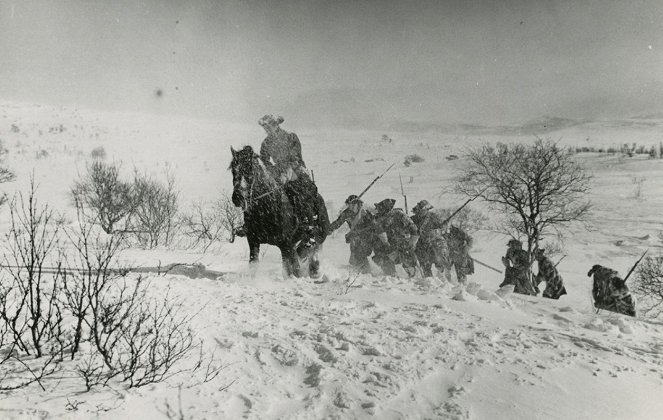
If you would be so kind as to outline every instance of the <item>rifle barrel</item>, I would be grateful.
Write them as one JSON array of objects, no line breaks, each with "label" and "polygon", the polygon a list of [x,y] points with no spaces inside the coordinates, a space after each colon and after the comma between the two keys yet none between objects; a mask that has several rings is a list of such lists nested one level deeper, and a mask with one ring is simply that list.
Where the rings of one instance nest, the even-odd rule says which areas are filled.
[{"label": "rifle barrel", "polygon": [[473,261],[481,265],[499,273],[502,274],[502,271],[499,270],[493,267],[478,260],[472,257],[470,257]]},{"label": "rifle barrel", "polygon": [[395,161],[381,174],[376,177],[357,197],[358,199],[362,197],[375,183],[395,165]]},{"label": "rifle barrel", "polygon": [[624,279],[624,283],[628,279],[635,269],[639,263],[640,263],[647,253],[649,249],[648,248],[636,262],[632,267],[625,278]]}]

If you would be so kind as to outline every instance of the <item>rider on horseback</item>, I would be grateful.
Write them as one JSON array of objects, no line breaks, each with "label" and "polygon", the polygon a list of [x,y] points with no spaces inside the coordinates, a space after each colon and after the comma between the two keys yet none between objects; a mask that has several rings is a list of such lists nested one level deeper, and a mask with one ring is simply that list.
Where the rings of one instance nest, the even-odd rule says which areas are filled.
[{"label": "rider on horseback", "polygon": [[318,193],[317,188],[310,176],[302,157],[301,144],[296,134],[288,132],[280,128],[279,124],[284,121],[283,117],[275,117],[269,114],[262,117],[258,122],[267,133],[267,137],[263,140],[260,150],[260,158],[275,179],[284,186],[285,192],[293,207],[301,227],[304,242],[313,240],[312,245],[315,237],[325,237],[327,228],[319,219]]}]

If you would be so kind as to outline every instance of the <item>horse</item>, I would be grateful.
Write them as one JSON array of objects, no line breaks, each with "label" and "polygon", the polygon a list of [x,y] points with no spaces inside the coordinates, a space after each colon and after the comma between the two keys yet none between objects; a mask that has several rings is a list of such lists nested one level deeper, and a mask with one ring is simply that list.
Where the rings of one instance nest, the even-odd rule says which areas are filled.
[{"label": "horse", "polygon": [[280,248],[285,275],[299,277],[307,274],[314,278],[319,275],[319,262],[317,254],[329,231],[329,220],[325,204],[320,194],[316,192],[317,224],[312,240],[303,235],[302,223],[286,193],[285,188],[273,177],[257,154],[253,150],[251,146],[246,146],[239,151],[231,147],[232,159],[230,166],[233,178],[232,203],[243,210],[244,220],[244,230],[250,250],[249,263],[258,263],[260,244],[269,244]]}]

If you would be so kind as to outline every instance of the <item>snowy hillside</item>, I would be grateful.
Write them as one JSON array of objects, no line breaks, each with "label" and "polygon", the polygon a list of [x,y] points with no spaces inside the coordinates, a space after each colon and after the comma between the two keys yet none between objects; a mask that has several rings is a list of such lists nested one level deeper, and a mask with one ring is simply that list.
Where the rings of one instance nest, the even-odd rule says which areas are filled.
[{"label": "snowy hillside", "polygon": [[[206,251],[178,247],[128,251],[122,255],[127,264],[150,267],[176,263],[201,263],[207,270],[222,273],[217,279],[151,274],[151,293],[178,297],[193,317],[196,334],[225,366],[220,375],[208,382],[186,373],[144,388],[128,389],[117,383],[85,392],[72,364],[43,383],[45,391],[36,385],[0,394],[0,418],[100,418],[271,419],[364,418],[387,419],[655,419],[663,416],[663,323],[592,310],[591,281],[585,274],[594,263],[609,266],[624,274],[645,248],[656,254],[661,249],[663,160],[583,152],[576,157],[593,174],[591,200],[595,206],[589,223],[572,227],[563,238],[566,256],[559,268],[569,293],[558,301],[512,294],[495,294],[503,276],[478,264],[466,290],[439,279],[412,280],[388,277],[350,274],[347,267],[349,252],[341,230],[328,239],[321,254],[323,279],[283,279],[278,250],[268,246],[257,270],[249,271],[246,241],[215,244]],[[196,200],[212,199],[231,189],[230,146],[259,145],[265,134],[258,125],[230,126],[215,122],[0,103],[0,140],[8,152],[6,163],[17,173],[16,181],[0,185],[1,192],[25,191],[34,172],[40,200],[73,217],[67,193],[94,149],[104,147],[108,161],[121,162],[128,174],[134,167],[161,177],[168,168],[175,174],[183,208]],[[463,164],[463,148],[483,141],[532,142],[533,135],[517,137],[357,131],[299,131],[296,121],[286,121],[282,128],[299,134],[305,159],[334,218],[348,195],[359,192],[393,162],[397,165],[364,196],[368,205],[392,196],[402,208],[399,180],[401,175],[410,206],[425,198],[438,208],[459,206],[465,199],[448,193],[457,168]],[[651,120],[645,125],[621,125],[597,122],[545,134],[567,146],[619,147],[622,143],[658,144],[663,120]],[[472,257],[500,269],[507,237],[481,230],[476,234]],[[424,162],[403,165],[406,155],[420,155]],[[0,227],[6,233],[8,217],[4,206]],[[476,210],[486,211],[481,203],[472,203]],[[390,143],[382,140],[383,133],[394,139]]]}]

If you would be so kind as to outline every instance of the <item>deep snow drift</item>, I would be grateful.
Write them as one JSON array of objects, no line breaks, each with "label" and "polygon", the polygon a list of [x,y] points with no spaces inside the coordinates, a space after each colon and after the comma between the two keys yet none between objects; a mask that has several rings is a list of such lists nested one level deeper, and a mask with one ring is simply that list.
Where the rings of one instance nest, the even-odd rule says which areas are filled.
[{"label": "deep snow drift", "polygon": [[[589,224],[572,226],[565,236],[566,257],[559,267],[569,294],[556,301],[535,297],[495,294],[501,275],[478,265],[467,289],[438,279],[408,279],[350,274],[347,268],[348,250],[341,230],[328,239],[321,254],[324,279],[283,279],[277,249],[267,246],[260,266],[252,272],[248,267],[248,248],[244,240],[213,245],[207,252],[185,249],[128,250],[122,257],[131,264],[151,267],[172,263],[197,263],[224,274],[215,279],[152,275],[151,293],[169,292],[193,312],[196,334],[226,367],[216,379],[202,384],[198,375],[179,375],[157,385],[128,390],[117,384],[86,393],[72,366],[44,382],[46,392],[36,386],[0,394],[0,418],[185,418],[297,418],[590,419],[651,419],[663,416],[663,324],[604,312],[596,314],[591,306],[591,281],[585,274],[594,263],[609,266],[624,274],[645,248],[656,254],[662,245],[660,216],[663,160],[587,153],[577,157],[593,175],[591,198],[595,207]],[[7,164],[17,172],[17,181],[0,186],[6,192],[25,191],[32,173],[39,185],[38,198],[71,215],[67,193],[93,148],[101,147],[129,173],[135,167],[160,177],[168,166],[176,176],[183,208],[195,200],[212,199],[231,188],[229,148],[250,144],[257,148],[265,134],[259,126],[230,126],[215,122],[116,114],[3,103],[0,107],[0,139],[8,151]],[[304,158],[329,206],[330,216],[334,218],[348,194],[359,192],[392,162],[398,163],[365,197],[368,205],[390,196],[402,207],[398,177],[402,177],[410,205],[425,198],[437,207],[455,207],[464,200],[448,193],[456,168],[463,164],[463,146],[481,141],[532,142],[532,136],[515,137],[335,131],[311,132],[297,130],[295,121],[286,121],[284,129],[297,132],[302,142]],[[618,147],[623,143],[657,144],[663,120],[646,122],[600,123],[569,127],[550,135],[568,146]],[[504,236],[482,231],[475,235],[474,257],[497,268],[506,249]],[[403,166],[404,156],[417,153],[425,162]],[[7,230],[6,205],[0,228]],[[387,133],[393,142],[380,140]]]}]

